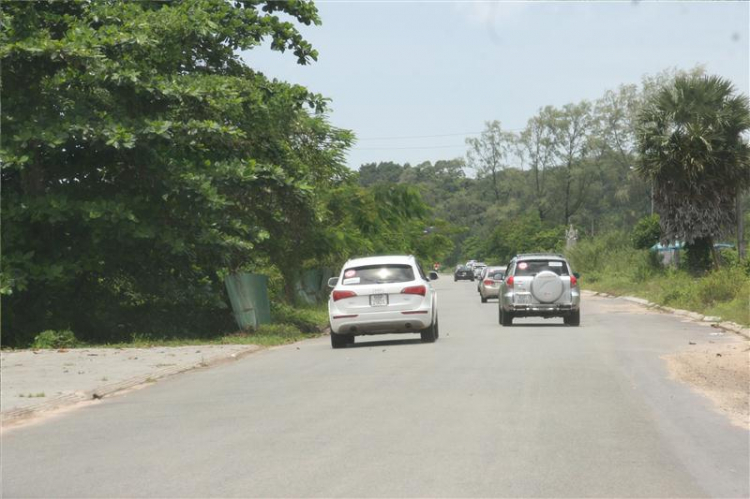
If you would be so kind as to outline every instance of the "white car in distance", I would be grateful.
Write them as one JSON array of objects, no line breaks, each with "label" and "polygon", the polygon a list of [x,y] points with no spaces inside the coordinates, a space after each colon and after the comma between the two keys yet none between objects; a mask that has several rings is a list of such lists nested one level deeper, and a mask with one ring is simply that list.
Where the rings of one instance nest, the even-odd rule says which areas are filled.
[{"label": "white car in distance", "polygon": [[339,277],[329,279],[329,286],[333,288],[328,302],[331,331],[331,343],[333,348],[341,348],[354,343],[355,336],[400,333],[419,333],[423,342],[435,342],[439,336],[437,306],[437,295],[430,282],[438,277],[437,272],[430,272],[427,277],[414,256],[378,256],[349,260],[344,266]]}]

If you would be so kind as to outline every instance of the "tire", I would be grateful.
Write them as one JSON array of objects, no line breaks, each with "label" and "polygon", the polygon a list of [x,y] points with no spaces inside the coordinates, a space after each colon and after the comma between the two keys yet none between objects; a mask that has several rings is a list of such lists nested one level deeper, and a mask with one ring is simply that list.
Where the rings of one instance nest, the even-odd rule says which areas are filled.
[{"label": "tire", "polygon": [[554,303],[561,297],[564,291],[564,285],[560,277],[555,273],[548,270],[544,270],[535,275],[531,283],[530,290],[533,296],[542,303]]},{"label": "tire", "polygon": [[[341,335],[331,332],[330,335],[332,348],[335,349],[344,348],[348,343],[350,335]],[[352,338],[353,341],[353,337]]]},{"label": "tire", "polygon": [[502,326],[507,327],[512,326],[513,316],[512,312],[504,311],[501,306],[500,309],[500,322]]},{"label": "tire", "polygon": [[566,325],[575,326],[580,326],[580,309],[573,312],[569,315],[565,317],[564,318],[564,322]]},{"label": "tire", "polygon": [[487,303],[488,298],[485,298],[481,293],[480,291],[480,296],[482,304],[483,303]]},{"label": "tire", "polygon": [[437,339],[439,335],[437,316],[434,323],[427,328],[421,331],[421,341],[424,343],[434,343]]},{"label": "tire", "polygon": [[347,346],[355,343],[355,336],[353,335],[346,335],[345,337]]}]

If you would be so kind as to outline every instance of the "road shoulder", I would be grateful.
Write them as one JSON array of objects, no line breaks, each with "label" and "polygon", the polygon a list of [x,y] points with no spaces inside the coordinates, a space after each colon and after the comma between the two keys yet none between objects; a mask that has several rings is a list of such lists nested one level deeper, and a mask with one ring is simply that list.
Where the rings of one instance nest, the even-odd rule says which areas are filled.
[{"label": "road shoulder", "polygon": [[48,414],[83,402],[110,397],[182,372],[233,361],[262,349],[257,345],[205,345],[195,346],[136,348],[98,348],[4,351],[0,353],[0,374],[2,378],[1,415],[3,428],[17,425],[41,415]]}]

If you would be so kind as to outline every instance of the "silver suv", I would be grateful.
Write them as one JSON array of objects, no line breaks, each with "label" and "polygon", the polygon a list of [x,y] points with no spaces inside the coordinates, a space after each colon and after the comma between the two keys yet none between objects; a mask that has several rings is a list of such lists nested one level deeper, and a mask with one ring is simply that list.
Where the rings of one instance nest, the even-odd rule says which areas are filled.
[{"label": "silver suv", "polygon": [[573,273],[569,263],[562,255],[550,254],[521,254],[512,259],[508,266],[505,280],[500,284],[499,297],[499,322],[504,326],[510,326],[515,317],[529,317],[534,316],[547,318],[556,317],[563,317],[566,325],[580,326],[580,293],[577,281],[578,275]]}]

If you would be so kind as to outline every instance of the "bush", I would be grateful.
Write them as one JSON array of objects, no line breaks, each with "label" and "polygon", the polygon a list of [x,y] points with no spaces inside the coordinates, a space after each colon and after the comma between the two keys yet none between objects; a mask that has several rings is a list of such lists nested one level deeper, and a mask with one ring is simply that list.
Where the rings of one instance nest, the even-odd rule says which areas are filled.
[{"label": "bush", "polygon": [[295,325],[284,323],[279,324],[268,324],[260,325],[253,333],[257,335],[273,336],[284,337],[290,337],[295,338],[300,336],[301,332]]},{"label": "bush", "polygon": [[644,217],[639,220],[634,227],[631,233],[631,238],[632,244],[635,249],[648,249],[659,242],[661,236],[661,232],[658,214],[648,216]]},{"label": "bush", "polygon": [[37,334],[33,342],[32,348],[37,349],[48,349],[71,348],[76,346],[80,343],[71,330],[63,330],[59,331],[51,330],[47,330]]},{"label": "bush", "polygon": [[317,332],[329,322],[327,310],[323,307],[313,308],[305,308],[293,307],[283,303],[276,302],[272,304],[272,317],[274,324],[282,325],[285,324],[294,326],[304,333],[313,333]]}]

